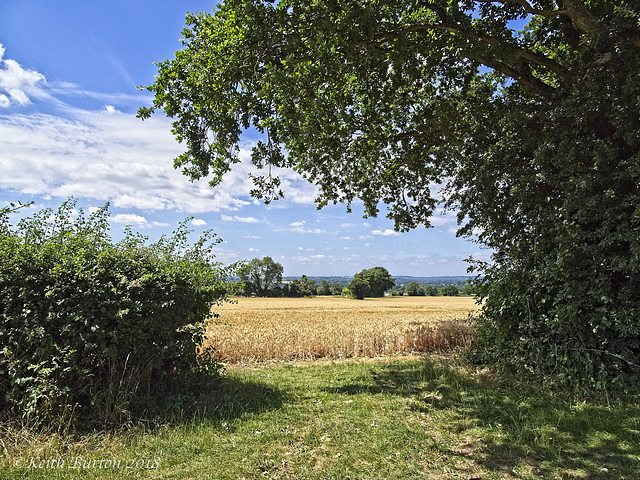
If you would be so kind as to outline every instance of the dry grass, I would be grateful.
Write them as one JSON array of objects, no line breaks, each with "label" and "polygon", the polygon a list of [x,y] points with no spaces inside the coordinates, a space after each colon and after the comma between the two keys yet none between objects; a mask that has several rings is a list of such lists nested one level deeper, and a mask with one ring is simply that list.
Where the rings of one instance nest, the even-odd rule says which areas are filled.
[{"label": "dry grass", "polygon": [[239,298],[236,304],[226,304],[216,310],[221,316],[208,332],[209,341],[216,349],[217,358],[226,363],[250,363],[277,360],[287,361],[302,359],[369,357],[416,354],[427,351],[448,350],[467,343],[473,337],[473,329],[468,319],[468,314],[476,309],[475,299],[464,297],[391,297],[359,301],[337,297],[316,297],[305,299],[257,298]]}]

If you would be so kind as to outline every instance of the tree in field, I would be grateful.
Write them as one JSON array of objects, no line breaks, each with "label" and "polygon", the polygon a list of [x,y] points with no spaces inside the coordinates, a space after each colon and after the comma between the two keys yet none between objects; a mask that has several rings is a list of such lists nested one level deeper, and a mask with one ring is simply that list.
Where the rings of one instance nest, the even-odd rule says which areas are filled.
[{"label": "tree in field", "polygon": [[341,295],[343,289],[343,285],[339,282],[338,281],[334,281],[330,286],[331,295]]},{"label": "tree in field", "polygon": [[430,285],[425,287],[425,295],[430,296],[437,296],[439,292],[437,288],[438,287],[432,286],[434,285]]},{"label": "tree in field", "polygon": [[352,297],[356,299],[361,300],[368,296],[370,292],[370,286],[367,280],[363,278],[356,275],[346,288]]},{"label": "tree in field", "polygon": [[297,292],[293,296],[299,296],[310,297],[316,294],[317,286],[315,280],[310,280],[306,275],[302,275],[300,279],[294,279],[290,285],[291,292]]},{"label": "tree in field", "polygon": [[331,291],[331,287],[327,280],[323,279],[320,280],[320,285],[317,289],[317,294],[320,295],[327,296],[332,294]]},{"label": "tree in field", "polygon": [[441,295],[446,296],[459,296],[459,291],[457,287],[453,285],[448,285],[450,286],[446,286],[442,287],[440,291]]},{"label": "tree in field", "polygon": [[395,281],[390,275],[387,269],[380,267],[375,267],[370,269],[366,269],[354,275],[354,279],[349,283],[348,288],[355,298],[362,299],[365,297],[383,297],[385,292],[390,289],[395,285]]},{"label": "tree in field", "polygon": [[367,2],[290,0],[225,0],[214,14],[189,15],[181,51],[171,60],[159,64],[158,78],[148,89],[155,94],[154,106],[138,111],[143,119],[159,108],[174,119],[173,132],[187,149],[174,164],[192,179],[208,177],[215,186],[239,160],[238,143],[243,130],[253,127],[265,135],[252,150],[252,162],[266,173],[254,176],[255,194],[268,202],[282,195],[278,178],[272,175],[271,167],[291,167],[319,186],[318,206],[362,200],[367,214],[376,216],[382,203],[399,231],[429,225],[433,210],[440,204],[458,211],[459,235],[474,239],[493,251],[491,262],[473,264],[479,275],[475,289],[484,300],[476,351],[481,359],[507,369],[575,385],[602,387],[637,378],[640,371],[640,129],[640,6],[637,1],[573,0],[372,0]]},{"label": "tree in field", "polygon": [[410,296],[424,296],[425,294],[425,290],[421,285],[416,282],[410,282],[405,288],[405,292]]},{"label": "tree in field", "polygon": [[255,258],[241,266],[236,272],[240,280],[244,285],[244,291],[245,295],[267,296],[270,288],[282,282],[283,267],[280,263],[274,262],[272,258],[267,256],[261,259]]}]

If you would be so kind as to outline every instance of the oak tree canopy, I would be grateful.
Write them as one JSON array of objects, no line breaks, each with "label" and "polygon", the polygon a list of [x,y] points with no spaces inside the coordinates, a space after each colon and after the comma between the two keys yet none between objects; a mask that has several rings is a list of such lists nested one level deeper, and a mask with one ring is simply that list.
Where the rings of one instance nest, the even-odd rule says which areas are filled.
[{"label": "oak tree canopy", "polygon": [[244,130],[254,128],[265,135],[252,151],[252,161],[266,173],[255,177],[255,195],[269,201],[282,196],[278,179],[270,174],[270,167],[291,167],[320,188],[317,204],[364,202],[367,215],[377,215],[384,204],[398,231],[427,225],[436,206],[445,205],[458,211],[459,231],[493,250],[492,262],[475,265],[480,274],[478,290],[485,298],[477,355],[503,367],[566,383],[601,387],[638,378],[640,359],[640,104],[640,5],[638,1],[570,0],[280,0],[226,0],[212,13],[188,15],[182,49],[171,59],[159,64],[155,83],[147,87],[155,96],[153,107],[139,109],[142,119],[161,109],[173,120],[173,132],[187,150],[174,161],[191,179],[209,178],[214,187],[238,161],[238,143]]}]

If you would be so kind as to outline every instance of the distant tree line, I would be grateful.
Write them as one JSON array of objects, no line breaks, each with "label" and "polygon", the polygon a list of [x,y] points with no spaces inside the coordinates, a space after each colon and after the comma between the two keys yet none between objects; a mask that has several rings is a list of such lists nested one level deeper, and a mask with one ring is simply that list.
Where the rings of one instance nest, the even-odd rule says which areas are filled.
[{"label": "distant tree line", "polygon": [[307,297],[317,295],[341,295],[345,286],[337,281],[330,283],[326,280],[320,280],[319,285],[316,280],[310,279],[305,275],[289,281],[283,281],[283,266],[268,256],[261,259],[253,259],[243,264],[237,271],[237,280],[230,283],[229,290],[231,295],[246,296],[275,297]]},{"label": "distant tree line", "polygon": [[283,266],[268,256],[261,259],[256,258],[246,262],[237,269],[237,279],[229,283],[229,294],[240,296],[279,297],[307,297],[319,295],[324,296],[345,296],[357,299],[363,299],[369,297],[381,297],[388,293],[394,296],[457,296],[461,294],[468,295],[474,294],[468,285],[424,285],[414,281],[406,285],[396,285],[396,281],[391,276],[387,269],[380,267],[365,269],[355,275],[351,281],[341,281],[335,280],[331,282],[325,279],[311,279],[306,275],[289,280],[283,280]]},{"label": "distant tree line", "polygon": [[455,285],[447,285],[439,287],[434,285],[422,285],[417,282],[413,281],[403,287],[401,286],[391,291],[392,295],[396,295],[400,296],[404,295],[413,296],[459,296],[460,294],[467,295],[472,295],[474,294],[472,286],[464,285],[460,287]]},{"label": "distant tree line", "polygon": [[319,282],[304,275],[289,281],[282,281],[283,266],[268,256],[261,259],[256,258],[242,264],[237,270],[237,280],[230,282],[228,290],[231,295],[269,297],[306,297],[318,295],[343,295],[358,299],[362,299],[366,297],[381,297],[395,285],[395,281],[384,267],[377,267],[364,270],[354,275],[353,280],[346,286],[337,280],[331,283],[322,278]]}]

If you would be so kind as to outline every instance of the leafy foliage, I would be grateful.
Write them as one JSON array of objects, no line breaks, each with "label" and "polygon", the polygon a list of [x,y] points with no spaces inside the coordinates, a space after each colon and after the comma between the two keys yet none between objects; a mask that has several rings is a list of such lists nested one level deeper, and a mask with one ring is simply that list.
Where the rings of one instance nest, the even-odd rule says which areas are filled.
[{"label": "leafy foliage", "polygon": [[441,287],[440,293],[444,296],[458,296],[459,292],[458,288],[452,285],[448,286],[446,286],[442,288]]},{"label": "leafy foliage", "polygon": [[211,360],[212,351],[199,349],[204,337],[205,320],[211,316],[211,308],[225,298],[224,269],[212,262],[211,247],[219,241],[210,232],[190,246],[185,222],[169,237],[147,246],[145,238],[128,231],[123,241],[113,244],[108,234],[108,210],[106,206],[87,217],[82,210],[75,214],[75,201],[69,199],[56,212],[46,209],[20,221],[15,227],[10,224],[10,208],[0,211],[0,387],[5,407],[33,422],[57,421],[68,416],[99,422],[119,422],[141,413],[158,398],[170,395],[172,386],[180,376],[190,378],[199,373],[217,373],[220,366]]},{"label": "leafy foliage", "polygon": [[357,299],[363,299],[366,297],[383,297],[385,292],[390,289],[395,285],[395,281],[390,275],[387,269],[383,267],[375,267],[370,269],[366,269],[354,275],[354,277],[347,287],[350,295]]},{"label": "leafy foliage", "polygon": [[317,289],[317,294],[325,296],[329,295],[333,295],[332,294],[331,286],[326,279],[321,279],[320,281],[320,285]]},{"label": "leafy foliage", "polygon": [[414,281],[412,281],[405,287],[405,291],[407,295],[412,296],[424,296],[425,294],[425,289],[418,283]]},{"label": "leafy foliage", "polygon": [[[430,224],[429,219],[439,202],[459,212],[460,232],[492,249],[491,262],[476,262],[478,292],[485,300],[476,357],[510,370],[532,373],[538,379],[598,388],[637,380],[640,369],[640,209],[640,76],[640,8],[637,2],[612,2],[604,0],[524,1],[373,0],[366,2],[290,0],[277,1],[225,0],[214,14],[190,15],[184,34],[184,47],[174,59],[160,64],[156,82],[147,88],[155,94],[154,107],[139,110],[143,119],[159,108],[174,119],[174,133],[188,147],[175,164],[193,179],[211,175],[213,186],[239,161],[237,145],[243,130],[254,126],[267,137],[254,148],[251,161],[259,167],[292,167],[320,187],[318,206],[361,199],[368,215],[377,215],[383,202],[399,231]],[[279,180],[269,173],[257,178],[255,194],[269,201],[281,195]]]},{"label": "leafy foliage", "polygon": [[432,285],[428,285],[424,287],[425,291],[425,295],[430,296],[437,296],[439,292],[437,288],[438,287],[436,287]]},{"label": "leafy foliage", "polygon": [[282,282],[283,267],[280,263],[274,262],[272,258],[267,256],[261,259],[256,258],[241,265],[238,269],[237,274],[243,286],[242,290],[242,294],[247,295],[268,296],[271,288]]}]

